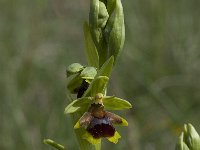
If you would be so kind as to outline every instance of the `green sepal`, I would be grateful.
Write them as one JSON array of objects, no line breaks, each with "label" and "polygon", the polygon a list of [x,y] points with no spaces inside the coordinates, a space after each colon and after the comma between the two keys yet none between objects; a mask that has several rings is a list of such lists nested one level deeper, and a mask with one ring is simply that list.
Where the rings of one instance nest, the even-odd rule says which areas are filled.
[{"label": "green sepal", "polygon": [[89,65],[94,67],[99,68],[99,57],[98,52],[93,40],[91,35],[90,28],[87,22],[85,22],[84,25],[84,35],[85,51],[88,62]]},{"label": "green sepal", "polygon": [[92,98],[90,97],[84,97],[77,99],[72,102],[67,106],[66,107],[64,112],[65,114],[72,113],[79,111],[84,111],[84,110],[86,111],[89,105],[92,101]]},{"label": "green sepal", "polygon": [[54,141],[50,139],[45,139],[43,140],[44,144],[45,144],[49,145],[57,149],[58,150],[65,150],[64,146],[59,144]]},{"label": "green sepal", "polygon": [[83,67],[82,65],[78,63],[74,63],[70,65],[69,65],[66,71],[67,77],[68,77],[74,74],[78,73],[82,70],[84,69],[84,65]]},{"label": "green sepal", "polygon": [[183,131],[179,137],[178,141],[176,145],[176,150],[190,150],[186,144],[185,145],[184,138],[184,134]]},{"label": "green sepal", "polygon": [[84,79],[90,80],[88,79],[94,79],[94,77],[95,77],[97,73],[96,68],[92,67],[87,67],[82,71],[81,72],[80,77]]},{"label": "green sepal", "polygon": [[[104,34],[106,38],[107,44],[108,42],[109,56],[115,55],[114,56],[116,62],[116,59],[120,53],[123,47],[125,38],[125,30],[124,19],[123,8],[121,2],[121,0],[116,0],[115,8],[110,16],[105,29],[104,32]],[[110,10],[108,11],[112,11],[113,7],[113,6],[109,8]],[[114,5],[114,3],[110,2],[113,3],[109,5]]]},{"label": "green sepal", "polygon": [[132,105],[127,101],[123,99],[117,98],[119,97],[110,96],[106,96],[102,98],[103,102],[103,103],[105,107],[105,109],[110,110],[119,110],[128,109],[132,108]]},{"label": "green sepal", "polygon": [[85,139],[90,143],[94,145],[96,145],[100,143],[101,142],[101,138],[96,139],[94,138],[93,137],[91,134],[86,131],[82,138]]},{"label": "green sepal", "polygon": [[81,86],[83,80],[80,76],[80,74],[75,75],[72,79],[70,79],[67,85],[67,89],[71,92],[69,93],[75,93],[75,91],[74,90],[79,87]]},{"label": "green sepal", "polygon": [[118,142],[118,139],[122,137],[120,135],[116,130],[115,133],[113,137],[108,137],[107,139],[111,142],[115,144],[119,143]]},{"label": "green sepal", "polygon": [[93,80],[88,88],[85,92],[83,96],[83,97],[88,96],[94,97],[97,93],[104,93],[104,92],[106,88],[107,83],[109,79],[108,77],[104,76],[100,76],[98,77],[97,77]]}]

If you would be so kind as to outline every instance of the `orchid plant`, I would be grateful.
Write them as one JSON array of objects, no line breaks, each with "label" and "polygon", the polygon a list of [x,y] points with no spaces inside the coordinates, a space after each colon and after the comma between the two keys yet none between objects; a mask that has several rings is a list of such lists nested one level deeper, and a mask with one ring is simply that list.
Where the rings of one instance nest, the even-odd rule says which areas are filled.
[{"label": "orchid plant", "polygon": [[[74,130],[81,150],[89,150],[93,149],[100,150],[102,139],[106,139],[111,142],[116,144],[121,136],[115,128],[114,125],[128,126],[128,123],[125,119],[110,111],[115,110],[123,110],[132,108],[132,105],[126,100],[113,96],[107,96],[107,87],[111,73],[116,62],[123,47],[125,38],[125,32],[123,8],[122,5],[121,0],[90,0],[90,4],[89,23],[85,22],[83,27],[84,33],[85,52],[88,64],[86,66],[79,63],[74,63],[68,66],[66,71],[67,79],[67,86],[68,94],[67,94],[69,102],[65,109],[65,114],[70,114],[74,125]],[[181,134],[176,150],[188,150],[187,145],[183,142],[183,138],[186,139],[186,143],[189,143],[190,150],[200,150],[197,148],[191,148],[199,145],[199,136],[194,135],[198,138],[194,143],[184,137],[189,134],[190,130],[194,131],[190,124],[189,126],[185,126],[185,132]],[[65,147],[49,139],[45,139],[44,143],[48,144],[59,150],[65,150]]]},{"label": "orchid plant", "polygon": [[[121,136],[115,129],[114,125],[128,126],[128,122],[123,118],[109,111],[128,109],[133,106],[126,100],[113,96],[107,96],[107,87],[113,67],[124,45],[125,31],[123,9],[121,0],[91,0],[90,4],[89,23],[85,22],[84,25],[85,52],[87,59],[88,65],[82,65],[78,63],[74,63],[68,66],[66,73],[68,82],[67,84],[69,104],[65,109],[65,114],[70,114],[74,123],[74,127],[79,144],[81,149],[85,150],[90,149],[101,149],[101,139],[105,138],[109,141],[116,144]],[[56,148],[61,149],[60,145],[56,146],[55,142],[49,140],[45,140],[45,143],[52,145]]]},{"label": "orchid plant", "polygon": [[[123,47],[125,34],[123,8],[120,0],[101,1],[97,0],[91,0],[90,5],[89,24],[84,22],[85,50],[88,62],[88,66],[84,66],[78,63],[74,63],[69,66],[67,70],[67,76],[69,80],[67,87],[69,91],[71,102],[65,109],[65,114],[72,114],[74,122],[77,122],[74,127],[75,129],[81,131],[76,131],[80,146],[81,149],[89,149],[90,145],[94,145],[96,149],[100,149],[101,145],[101,139],[105,138],[112,142],[116,144],[121,136],[114,127],[114,125],[128,126],[128,122],[123,118],[106,110],[119,110],[128,109],[132,107],[128,101],[121,99],[115,96],[107,96],[107,85],[113,68],[119,54]],[[75,94],[77,98],[74,100],[70,94]],[[78,117],[73,117],[75,113]],[[84,138],[87,142],[83,142]]]}]

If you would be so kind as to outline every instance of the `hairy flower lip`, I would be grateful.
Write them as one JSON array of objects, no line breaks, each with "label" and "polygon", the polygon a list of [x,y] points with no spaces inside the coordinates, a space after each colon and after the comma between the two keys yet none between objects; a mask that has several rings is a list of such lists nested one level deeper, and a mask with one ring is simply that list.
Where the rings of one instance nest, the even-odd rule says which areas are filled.
[{"label": "hairy flower lip", "polygon": [[114,136],[115,130],[115,129],[112,124],[108,117],[101,118],[101,119],[94,117],[91,121],[89,125],[86,130],[94,137],[92,138],[101,138],[110,137]]}]

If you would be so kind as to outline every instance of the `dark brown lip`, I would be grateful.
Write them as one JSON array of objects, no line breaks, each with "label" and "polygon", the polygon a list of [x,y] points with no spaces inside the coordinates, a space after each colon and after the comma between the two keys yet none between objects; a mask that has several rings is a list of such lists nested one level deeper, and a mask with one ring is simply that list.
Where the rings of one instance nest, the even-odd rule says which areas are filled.
[{"label": "dark brown lip", "polygon": [[88,127],[87,126],[87,130],[94,138],[98,139],[99,138],[106,137],[110,137],[114,136],[115,130],[115,129],[109,119],[110,118],[104,117],[106,118],[96,118],[94,117],[91,121]]}]

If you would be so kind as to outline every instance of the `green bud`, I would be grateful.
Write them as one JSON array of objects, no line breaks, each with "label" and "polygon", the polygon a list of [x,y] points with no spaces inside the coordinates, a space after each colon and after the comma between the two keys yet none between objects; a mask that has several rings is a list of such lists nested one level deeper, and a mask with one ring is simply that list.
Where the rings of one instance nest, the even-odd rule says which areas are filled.
[{"label": "green bud", "polygon": [[184,130],[181,134],[179,138],[176,146],[176,150],[200,150],[200,138],[194,127],[190,124],[185,124],[184,126]]},{"label": "green bud", "polygon": [[190,124],[186,124],[185,126],[184,124],[184,133],[185,137],[184,138],[185,142],[191,150],[200,150],[200,138],[197,132],[194,127]]},{"label": "green bud", "polygon": [[90,10],[89,25],[93,41],[98,52],[99,58],[99,65],[102,66],[105,61],[110,57],[113,55],[115,59],[118,57],[123,47],[125,38],[125,33],[124,18],[123,9],[122,5],[121,0],[111,0],[104,2],[106,1],[95,0],[91,0]]},{"label": "green bud", "polygon": [[95,68],[93,67],[87,67],[81,72],[80,77],[84,79],[94,79],[95,75],[96,77],[97,72]]},{"label": "green bud", "polygon": [[109,15],[106,8],[105,4],[103,2],[99,1],[99,7],[98,22],[98,27],[100,28],[104,28],[106,24],[109,17]]},{"label": "green bud", "polygon": [[116,1],[111,1],[109,4],[108,2],[109,10],[111,14],[107,23],[106,27],[104,31],[104,35],[107,43],[108,45],[108,57],[112,56],[112,54],[115,58],[116,61],[116,59],[120,53],[123,47],[125,38],[125,31],[124,18],[123,9],[122,5],[121,0],[114,0]]},{"label": "green bud", "polygon": [[190,150],[183,140],[184,135],[183,131],[180,136],[176,145],[176,150]]},{"label": "green bud", "polygon": [[68,77],[79,72],[85,68],[80,64],[78,63],[74,63],[70,65],[69,65],[66,71],[67,75],[67,77]]}]

